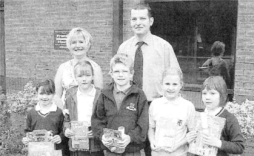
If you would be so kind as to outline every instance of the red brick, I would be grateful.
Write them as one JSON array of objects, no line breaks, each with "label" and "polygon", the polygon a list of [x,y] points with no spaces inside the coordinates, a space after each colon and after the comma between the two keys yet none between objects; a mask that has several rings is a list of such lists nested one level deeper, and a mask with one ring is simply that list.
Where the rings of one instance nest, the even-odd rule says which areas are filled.
[{"label": "red brick", "polygon": [[244,75],[253,76],[254,76],[254,70],[253,69],[251,70],[244,70]]},{"label": "red brick", "polygon": [[234,87],[238,89],[243,89],[243,87],[244,83],[240,81],[241,82],[235,81],[235,83]]},{"label": "red brick", "polygon": [[[20,77],[29,79],[30,76],[39,78],[39,79],[48,74],[53,78],[57,69],[61,63],[70,59],[71,57],[70,53],[63,50],[55,50],[53,45],[54,39],[54,30],[69,29],[79,26],[88,30],[94,37],[93,47],[90,52],[95,62],[101,62],[100,53],[99,51],[95,51],[95,49],[101,49],[102,44],[112,45],[112,27],[113,1],[103,0],[90,1],[78,0],[73,1],[51,0],[38,1],[30,0],[22,0],[18,1],[14,0],[9,0],[5,2],[6,46],[6,51],[7,77]],[[102,51],[111,57],[112,51],[112,46],[107,46]],[[106,64],[100,64],[105,74],[108,70],[110,65]],[[14,63],[12,62],[15,57],[18,62]],[[105,61],[109,61],[110,58],[104,57]],[[33,62],[30,60],[40,60],[42,61]],[[53,70],[49,73],[46,69]],[[20,62],[22,56],[24,61]],[[109,35],[106,35],[109,31]]]},{"label": "red brick", "polygon": [[249,90],[253,89],[253,82],[244,82],[243,84],[243,88],[247,90]]},{"label": "red brick", "polygon": [[241,53],[239,53],[236,58],[236,62],[245,62],[246,56],[241,56]]},{"label": "red brick", "polygon": [[246,90],[242,89],[238,89],[238,88],[234,90],[235,94],[238,95],[246,95]]},{"label": "red brick", "polygon": [[254,77],[250,76],[244,76],[246,75],[242,76],[239,75],[235,77],[235,81],[242,82],[253,82]]},{"label": "red brick", "polygon": [[242,70],[235,69],[235,73],[236,77],[238,75],[244,75],[244,71]]}]

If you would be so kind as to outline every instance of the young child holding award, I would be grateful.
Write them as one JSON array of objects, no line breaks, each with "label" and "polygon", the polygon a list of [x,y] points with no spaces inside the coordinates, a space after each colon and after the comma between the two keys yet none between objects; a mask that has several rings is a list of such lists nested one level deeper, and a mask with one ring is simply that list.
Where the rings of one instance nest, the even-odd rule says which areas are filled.
[{"label": "young child holding award", "polygon": [[[110,64],[110,74],[114,81],[105,88],[103,89],[101,94],[97,102],[96,108],[92,117],[92,127],[95,137],[102,140],[103,145],[103,149],[106,149],[105,156],[141,156],[140,150],[144,148],[147,134],[148,126],[148,106],[146,97],[143,91],[140,89],[131,81],[133,76],[134,70],[133,65],[133,61],[129,55],[120,53],[122,54],[117,54],[111,59]],[[114,140],[110,139],[113,135],[107,135],[111,133],[115,135]],[[111,148],[111,144],[116,145],[115,148]],[[120,132],[124,132],[123,136]],[[118,149],[124,149],[119,151]],[[116,138],[121,138],[119,140]]]},{"label": "young child holding award", "polygon": [[[26,126],[25,131],[27,135],[27,136],[22,139],[22,142],[26,145],[30,142],[35,142],[33,141],[40,142],[47,142],[49,141],[53,143],[52,145],[53,147],[56,143],[56,149],[62,149],[63,146],[60,144],[64,138],[64,136],[62,130],[64,117],[61,109],[57,107],[57,105],[53,102],[53,98],[55,94],[55,88],[54,81],[50,79],[45,80],[45,81],[38,83],[36,87],[37,95],[38,102],[36,106],[28,112],[26,122]],[[39,136],[39,134],[37,139],[28,136],[33,136],[37,137],[35,133],[40,133],[45,136]],[[44,134],[45,131],[52,132],[52,134],[48,136],[45,132]]]},{"label": "young child holding award", "polygon": [[241,132],[239,124],[235,116],[229,112],[224,108],[227,102],[227,87],[225,82],[221,76],[211,76],[205,80],[202,87],[202,103],[206,106],[204,112],[200,113],[199,118],[197,118],[196,123],[197,131],[192,131],[187,134],[187,138],[190,145],[189,152],[199,155],[208,156],[227,156],[230,154],[242,154],[244,150],[244,144],[245,140]]},{"label": "young child holding award", "polygon": [[189,101],[180,96],[180,91],[183,85],[183,75],[179,68],[170,68],[165,70],[162,77],[161,85],[163,90],[163,97],[153,100],[149,109],[149,130],[148,134],[151,146],[152,152],[152,156],[187,156],[188,146],[186,136],[188,130],[189,132],[194,121],[195,109],[193,104]]},{"label": "young child holding award", "polygon": [[64,132],[65,136],[69,138],[69,147],[71,156],[104,156],[103,152],[100,147],[100,141],[95,139],[93,136],[93,133],[91,129],[91,118],[93,110],[94,110],[97,99],[100,93],[100,90],[96,88],[93,83],[94,79],[94,71],[92,66],[90,62],[85,60],[81,60],[75,65],[74,70],[74,74],[79,86],[70,88],[66,93],[66,98],[64,108],[65,119],[64,124]]}]

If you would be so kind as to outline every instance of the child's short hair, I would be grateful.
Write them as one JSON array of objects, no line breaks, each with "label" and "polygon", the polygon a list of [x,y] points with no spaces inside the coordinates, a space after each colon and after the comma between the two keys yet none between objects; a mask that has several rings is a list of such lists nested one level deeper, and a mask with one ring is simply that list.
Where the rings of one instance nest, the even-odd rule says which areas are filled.
[{"label": "child's short hair", "polygon": [[90,62],[86,60],[82,60],[78,62],[74,67],[74,72],[75,78],[78,72],[82,74],[80,75],[84,75],[85,74],[85,70],[81,68],[88,67],[90,67],[92,72],[92,75],[94,75],[94,71],[92,66]]},{"label": "child's short hair", "polygon": [[220,103],[219,105],[223,107],[226,105],[228,93],[227,92],[227,86],[224,80],[221,76],[211,76],[207,78],[204,82],[202,86],[202,92],[204,89],[211,90],[213,89],[219,92],[220,96]]},{"label": "child's short hair", "polygon": [[36,92],[38,92],[39,88],[42,87],[41,93],[49,95],[51,94],[55,94],[55,85],[53,80],[52,79],[48,79],[46,80],[41,82],[36,85]]},{"label": "child's short hair", "polygon": [[110,64],[110,71],[111,73],[114,65],[115,67],[115,64],[119,64],[117,63],[123,64],[128,67],[129,67],[130,71],[130,73],[134,73],[134,63],[132,59],[128,54],[123,53],[119,53],[117,54],[111,59]]},{"label": "child's short hair", "polygon": [[86,42],[86,44],[90,44],[90,45],[89,49],[90,47],[91,49],[92,41],[93,40],[91,34],[87,31],[84,29],[80,27],[76,27],[78,28],[73,28],[69,33],[67,36],[66,41],[66,45],[68,49],[70,49],[71,41],[74,36],[81,34],[84,38]]},{"label": "child's short hair", "polygon": [[219,56],[224,54],[225,50],[225,44],[224,43],[219,41],[215,41],[212,46],[211,49],[212,56]]},{"label": "child's short hair", "polygon": [[165,77],[169,75],[175,75],[179,76],[180,80],[180,81],[183,85],[183,76],[182,71],[178,68],[172,67],[170,67],[165,70],[164,71],[162,75],[161,83],[162,83]]}]

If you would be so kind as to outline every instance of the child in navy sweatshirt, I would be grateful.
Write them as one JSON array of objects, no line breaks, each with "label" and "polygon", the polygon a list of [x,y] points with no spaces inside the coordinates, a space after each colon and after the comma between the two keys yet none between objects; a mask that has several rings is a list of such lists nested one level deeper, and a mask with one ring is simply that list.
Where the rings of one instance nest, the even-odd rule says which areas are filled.
[{"label": "child in navy sweatshirt", "polygon": [[[146,137],[148,132],[148,106],[147,99],[143,91],[136,86],[131,80],[134,72],[132,59],[126,54],[117,54],[111,59],[110,66],[110,74],[114,81],[105,88],[103,89],[101,94],[97,102],[95,110],[92,117],[92,129],[95,137],[99,138],[103,144],[103,149],[106,149],[105,155],[108,156],[122,155],[126,156],[130,155],[135,156],[140,156],[140,150],[144,148],[145,144]],[[125,148],[125,152],[121,154],[117,154],[113,151],[108,150],[105,145],[109,144],[105,137],[103,133],[103,128],[107,128],[116,130],[122,125],[125,129],[125,134],[123,138],[122,142],[119,142],[120,147]]]}]

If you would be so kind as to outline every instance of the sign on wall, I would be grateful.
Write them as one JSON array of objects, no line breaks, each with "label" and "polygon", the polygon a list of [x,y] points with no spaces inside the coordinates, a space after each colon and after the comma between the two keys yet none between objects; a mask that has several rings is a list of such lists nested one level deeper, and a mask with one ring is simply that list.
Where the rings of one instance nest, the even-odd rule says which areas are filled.
[{"label": "sign on wall", "polygon": [[67,49],[66,44],[66,39],[68,34],[70,30],[54,30],[54,49],[57,50],[64,50],[62,49],[66,50]]}]

